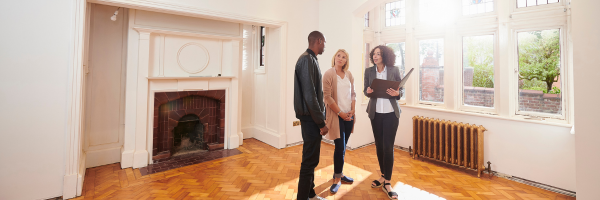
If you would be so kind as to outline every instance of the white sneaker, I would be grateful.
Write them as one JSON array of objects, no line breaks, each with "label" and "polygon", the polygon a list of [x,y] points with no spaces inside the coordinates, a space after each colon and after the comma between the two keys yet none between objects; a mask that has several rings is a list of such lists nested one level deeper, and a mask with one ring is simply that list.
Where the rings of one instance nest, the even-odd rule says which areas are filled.
[{"label": "white sneaker", "polygon": [[308,199],[311,200],[328,200],[325,198],[321,197],[317,195],[314,197]]}]

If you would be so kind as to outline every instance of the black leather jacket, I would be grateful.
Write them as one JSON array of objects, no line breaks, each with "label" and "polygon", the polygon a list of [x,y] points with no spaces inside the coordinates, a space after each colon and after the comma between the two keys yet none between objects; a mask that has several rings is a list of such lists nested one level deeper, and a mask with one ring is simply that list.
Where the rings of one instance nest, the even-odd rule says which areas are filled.
[{"label": "black leather jacket", "polygon": [[323,98],[322,83],[322,77],[316,56],[312,50],[308,49],[299,58],[296,64],[295,68],[294,91],[294,106],[296,117],[301,120],[312,120],[322,129],[325,125],[325,110]]}]

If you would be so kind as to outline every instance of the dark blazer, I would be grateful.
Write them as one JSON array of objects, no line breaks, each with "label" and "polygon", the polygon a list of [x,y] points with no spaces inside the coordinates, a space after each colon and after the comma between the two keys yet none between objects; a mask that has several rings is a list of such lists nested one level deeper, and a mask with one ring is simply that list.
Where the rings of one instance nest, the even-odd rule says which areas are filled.
[{"label": "dark blazer", "polygon": [[294,107],[297,118],[301,120],[312,120],[317,124],[319,128],[323,128],[325,125],[325,107],[323,98],[322,81],[322,77],[318,62],[316,57],[313,52],[309,49],[299,57],[295,67],[294,90]]},{"label": "dark blazer", "polygon": [[[364,75],[364,95],[370,98],[368,103],[367,110],[366,110],[370,119],[374,119],[376,111],[377,98],[371,98],[367,93],[367,89],[371,84],[373,80],[377,77],[377,66],[373,66],[366,69]],[[399,68],[394,66],[391,67],[387,66],[387,80],[396,81],[401,81],[400,75]],[[389,99],[394,110],[396,117],[400,118],[401,110],[397,101],[401,98],[402,94],[401,92],[400,95],[394,98]]]}]

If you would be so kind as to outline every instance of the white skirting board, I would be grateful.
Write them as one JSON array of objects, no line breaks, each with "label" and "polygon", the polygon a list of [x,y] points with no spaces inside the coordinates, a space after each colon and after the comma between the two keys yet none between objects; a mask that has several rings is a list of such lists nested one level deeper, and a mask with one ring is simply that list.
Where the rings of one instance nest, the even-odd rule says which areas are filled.
[{"label": "white skirting board", "polygon": [[121,160],[121,147],[107,149],[95,151],[89,151],[85,152],[86,156],[86,160],[85,164],[86,168],[94,167],[120,162]]},{"label": "white skirting board", "polygon": [[257,127],[252,127],[250,128],[244,128],[242,129],[243,135],[247,138],[251,137],[270,145],[276,148],[280,149],[285,147],[285,143],[282,144],[282,140],[283,142],[285,138],[285,135],[279,135],[277,132]]}]

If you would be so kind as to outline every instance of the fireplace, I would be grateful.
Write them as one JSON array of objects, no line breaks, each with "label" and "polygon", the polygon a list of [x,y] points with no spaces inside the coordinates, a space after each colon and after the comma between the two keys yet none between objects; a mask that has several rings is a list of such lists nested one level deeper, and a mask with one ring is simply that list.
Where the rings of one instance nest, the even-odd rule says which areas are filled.
[{"label": "fireplace", "polygon": [[223,149],[224,145],[225,113],[225,90],[210,90],[206,91],[159,92],[155,92],[154,105],[153,142],[152,156],[153,160],[160,160],[175,156],[211,150]]}]

